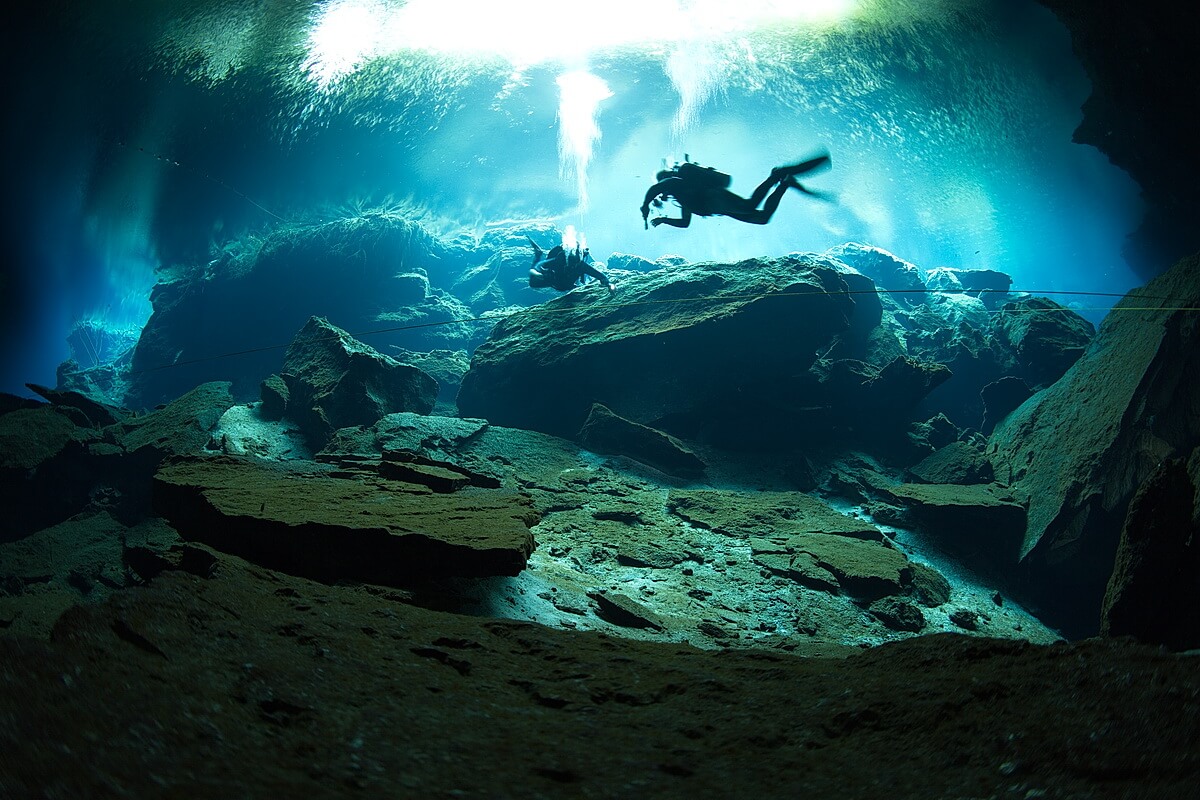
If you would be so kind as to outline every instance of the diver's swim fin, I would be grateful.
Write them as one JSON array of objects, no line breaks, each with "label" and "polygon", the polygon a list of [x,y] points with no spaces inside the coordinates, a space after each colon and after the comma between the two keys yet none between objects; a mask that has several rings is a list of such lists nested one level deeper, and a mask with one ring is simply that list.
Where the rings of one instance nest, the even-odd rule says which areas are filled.
[{"label": "diver's swim fin", "polygon": [[830,192],[824,191],[812,190],[805,187],[790,177],[784,180],[784,184],[816,199],[828,202],[832,202],[836,201],[836,195]]},{"label": "diver's swim fin", "polygon": [[772,174],[779,177],[791,177],[797,175],[809,173],[830,168],[831,166],[831,160],[828,152],[821,155],[797,164],[778,167],[772,170]]},{"label": "diver's swim fin", "polygon": [[531,237],[527,236],[527,238],[534,251],[534,263],[540,262],[543,258],[543,252],[539,246],[533,241]]}]

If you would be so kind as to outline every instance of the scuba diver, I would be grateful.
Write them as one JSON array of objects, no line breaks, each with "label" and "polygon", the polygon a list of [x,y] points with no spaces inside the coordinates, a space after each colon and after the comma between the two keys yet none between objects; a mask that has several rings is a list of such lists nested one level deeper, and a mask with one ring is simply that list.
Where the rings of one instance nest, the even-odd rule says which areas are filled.
[{"label": "scuba diver", "polygon": [[[768,223],[776,210],[783,195],[789,187],[824,200],[822,193],[807,189],[795,180],[795,176],[828,168],[831,163],[828,153],[824,153],[798,164],[773,168],[768,178],[757,187],[748,199],[728,191],[732,176],[709,167],[703,167],[691,161],[686,153],[684,164],[676,164],[672,169],[659,171],[656,176],[658,182],[647,191],[641,210],[644,226],[665,224],[680,228],[689,227],[692,216],[725,216],[748,223],[761,225]],[[679,219],[663,216],[648,219],[651,205],[657,209],[662,207],[664,199],[674,199],[682,209]],[[762,208],[757,208],[766,197],[766,201]],[[772,187],[777,188],[767,197]]]},{"label": "scuba diver", "polygon": [[588,282],[589,277],[598,281],[610,291],[615,291],[615,284],[594,266],[591,260],[590,251],[578,244],[571,250],[567,250],[561,245],[557,245],[545,254],[531,238],[527,237],[534,251],[534,256],[529,275],[529,284],[531,288],[552,288],[563,293]]}]

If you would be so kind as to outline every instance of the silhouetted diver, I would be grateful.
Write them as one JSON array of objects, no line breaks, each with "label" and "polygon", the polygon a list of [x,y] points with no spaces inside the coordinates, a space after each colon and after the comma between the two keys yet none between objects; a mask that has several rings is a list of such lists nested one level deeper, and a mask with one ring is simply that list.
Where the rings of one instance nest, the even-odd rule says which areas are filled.
[{"label": "silhouetted diver", "polygon": [[[832,164],[828,152],[797,164],[774,168],[768,178],[757,187],[748,199],[728,191],[731,176],[708,167],[702,167],[690,161],[686,155],[684,163],[656,174],[658,182],[647,191],[641,210],[644,224],[665,224],[681,228],[689,227],[692,215],[705,216],[721,215],[752,224],[765,224],[769,222],[786,190],[790,187],[814,196],[823,197],[820,193],[808,190],[795,180],[796,175],[827,169]],[[663,216],[648,220],[651,203],[658,209],[663,204],[661,199],[675,199],[681,209],[681,218],[677,219]],[[766,201],[762,209],[757,208],[765,196]],[[774,185],[776,190],[767,196],[768,192]]]},{"label": "silhouetted diver", "polygon": [[579,246],[568,252],[560,245],[556,245],[546,255],[530,237],[530,243],[534,251],[534,259],[529,275],[529,285],[533,288],[553,288],[558,291],[565,292],[586,281],[588,276],[597,280],[612,292],[616,286],[591,263],[590,251]]}]

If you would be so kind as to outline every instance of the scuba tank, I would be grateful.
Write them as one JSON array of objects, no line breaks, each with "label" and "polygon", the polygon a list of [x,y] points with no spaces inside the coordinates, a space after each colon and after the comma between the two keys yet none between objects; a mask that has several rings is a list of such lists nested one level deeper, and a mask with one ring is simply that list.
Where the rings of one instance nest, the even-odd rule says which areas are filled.
[{"label": "scuba tank", "polygon": [[673,171],[681,178],[696,185],[709,189],[727,189],[731,183],[731,175],[721,172],[711,167],[704,167],[690,160],[690,156],[686,153],[684,162],[675,164]]}]

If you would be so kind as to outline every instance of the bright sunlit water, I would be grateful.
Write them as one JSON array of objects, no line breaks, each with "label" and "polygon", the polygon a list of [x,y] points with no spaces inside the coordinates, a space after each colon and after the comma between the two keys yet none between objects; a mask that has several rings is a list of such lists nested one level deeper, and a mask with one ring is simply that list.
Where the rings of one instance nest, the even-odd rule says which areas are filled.
[{"label": "bright sunlit water", "polygon": [[[19,391],[24,381],[52,384],[72,324],[88,318],[120,327],[145,323],[156,266],[206,261],[210,248],[292,218],[321,218],[389,202],[420,209],[444,233],[527,219],[574,226],[601,261],[614,252],[725,260],[825,249],[850,240],[874,244],[926,269],[942,266],[1003,269],[1021,289],[1120,292],[1140,283],[1119,254],[1141,213],[1137,187],[1098,152],[1070,141],[1091,87],[1059,22],[1031,0],[823,0],[819,1],[611,0],[602,3],[357,0],[265,3],[147,2],[53,3],[15,60],[26,82],[15,88],[7,148],[18,165],[9,183],[5,233],[8,268],[3,391]],[[690,157],[734,175],[732,190],[747,196],[774,166],[801,160],[825,149],[834,167],[805,184],[831,194],[828,203],[790,192],[767,227],[717,218],[695,219],[690,229],[643,229],[638,207],[662,162]]]}]

